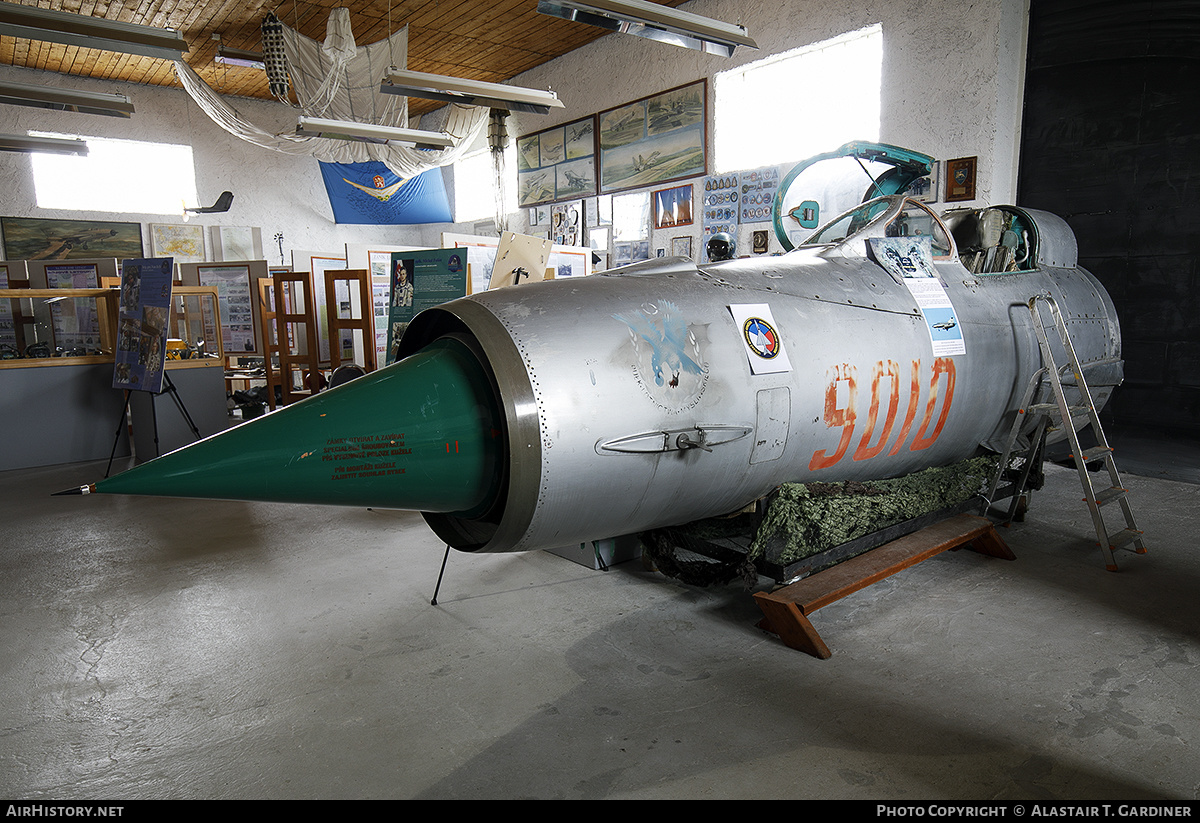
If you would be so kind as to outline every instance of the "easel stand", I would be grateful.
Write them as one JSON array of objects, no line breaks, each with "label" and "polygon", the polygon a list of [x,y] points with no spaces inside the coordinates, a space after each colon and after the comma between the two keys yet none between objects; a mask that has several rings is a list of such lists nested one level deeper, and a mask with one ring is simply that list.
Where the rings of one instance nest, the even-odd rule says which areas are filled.
[{"label": "easel stand", "polygon": [[[179,394],[177,389],[168,372],[163,373],[163,387],[158,393],[146,392],[154,396],[160,396],[164,394],[170,394],[184,421],[197,441],[201,439],[199,430]],[[118,422],[113,445],[105,475],[106,479],[109,475],[122,429],[126,424],[126,420],[130,405],[132,390],[125,390],[125,401]],[[159,448],[159,434],[156,407],[152,397],[150,403],[151,418],[153,429],[154,457],[160,456],[161,452]]]},{"label": "easel stand", "polygon": [[831,658],[831,652],[808,619],[813,612],[850,594],[947,550],[955,550],[968,545],[978,553],[1014,561],[1015,556],[996,532],[992,522],[983,517],[961,514],[938,522],[772,592],[755,592],[754,598],[765,616],[759,627],[777,634],[789,647],[823,659]]}]

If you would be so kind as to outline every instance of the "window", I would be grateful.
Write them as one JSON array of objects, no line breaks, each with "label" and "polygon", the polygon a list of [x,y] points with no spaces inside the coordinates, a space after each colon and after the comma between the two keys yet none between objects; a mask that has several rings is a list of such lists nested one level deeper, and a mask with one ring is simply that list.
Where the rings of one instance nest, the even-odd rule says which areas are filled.
[{"label": "window", "polygon": [[106,212],[181,215],[185,206],[198,206],[192,148],[188,146],[38,132],[35,136],[84,139],[88,146],[88,156],[68,156],[38,153],[31,155],[37,203],[40,208]]},{"label": "window", "polygon": [[[490,148],[485,148],[464,156],[454,164],[454,192],[455,196],[454,215],[455,223],[486,219],[494,219],[496,215],[495,199],[496,183]],[[504,185],[504,212],[509,213],[517,211],[516,193],[512,185]],[[515,149],[511,144],[505,153],[505,168],[513,168],[516,158]]]},{"label": "window", "polygon": [[883,35],[880,24],[813,45],[776,55],[714,75],[715,120],[714,159],[716,173],[794,162],[832,150],[851,140],[878,141],[879,133]]}]

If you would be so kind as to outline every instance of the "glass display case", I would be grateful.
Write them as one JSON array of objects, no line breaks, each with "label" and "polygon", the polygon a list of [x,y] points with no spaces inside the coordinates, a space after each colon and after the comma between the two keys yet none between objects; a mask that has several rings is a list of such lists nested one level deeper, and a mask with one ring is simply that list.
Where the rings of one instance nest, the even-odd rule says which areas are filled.
[{"label": "glass display case", "polygon": [[7,368],[112,362],[115,348],[118,290],[98,288],[74,289],[67,288],[24,289],[0,289],[0,368]]}]

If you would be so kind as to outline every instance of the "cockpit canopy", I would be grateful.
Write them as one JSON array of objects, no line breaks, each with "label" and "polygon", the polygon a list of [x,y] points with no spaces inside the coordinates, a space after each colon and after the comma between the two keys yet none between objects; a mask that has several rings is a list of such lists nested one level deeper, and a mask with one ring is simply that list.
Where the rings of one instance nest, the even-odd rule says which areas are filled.
[{"label": "cockpit canopy", "polygon": [[952,258],[955,254],[955,247],[949,231],[933,211],[918,201],[901,195],[874,198],[840,215],[819,229],[801,243],[804,247],[842,243],[849,239],[858,240],[887,237],[929,237],[933,256],[937,258]]}]

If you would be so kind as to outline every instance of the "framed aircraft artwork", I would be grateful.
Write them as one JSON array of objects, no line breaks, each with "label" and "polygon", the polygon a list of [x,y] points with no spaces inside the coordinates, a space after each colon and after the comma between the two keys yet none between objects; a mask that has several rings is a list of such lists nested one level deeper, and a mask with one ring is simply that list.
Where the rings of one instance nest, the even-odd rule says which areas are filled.
[{"label": "framed aircraft artwork", "polygon": [[707,80],[679,87],[601,112],[598,116],[599,158],[599,191],[604,193],[668,182],[704,175],[707,171],[706,130]]},{"label": "framed aircraft artwork", "polygon": [[31,259],[112,258],[123,259],[137,259],[145,257],[140,223],[62,219],[5,217],[0,219],[3,235],[5,257],[10,260]]},{"label": "framed aircraft artwork", "polygon": [[595,134],[595,116],[589,117],[517,138],[518,204],[522,208],[596,195]]}]

